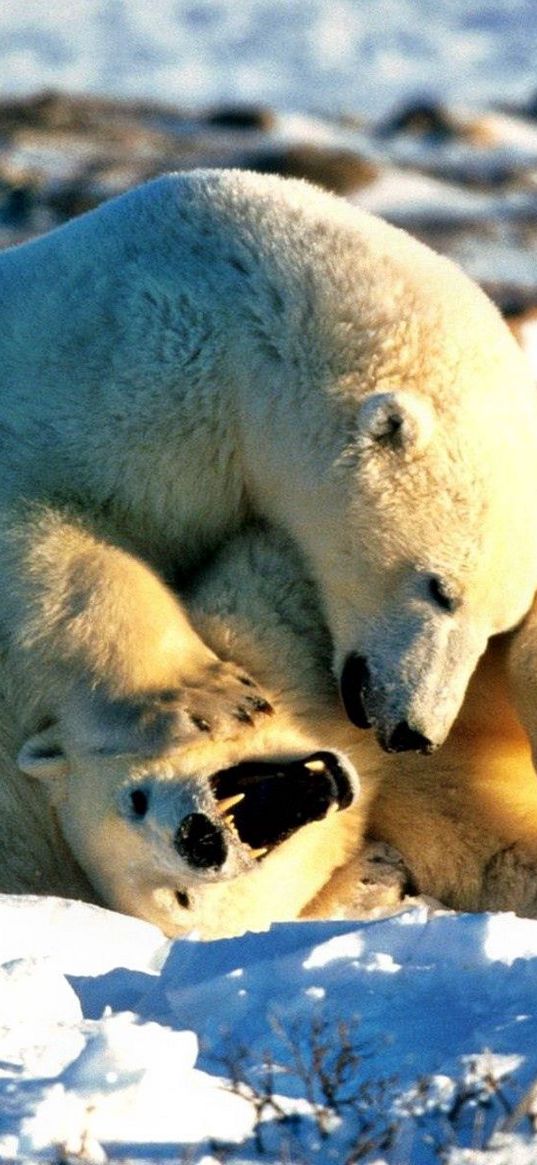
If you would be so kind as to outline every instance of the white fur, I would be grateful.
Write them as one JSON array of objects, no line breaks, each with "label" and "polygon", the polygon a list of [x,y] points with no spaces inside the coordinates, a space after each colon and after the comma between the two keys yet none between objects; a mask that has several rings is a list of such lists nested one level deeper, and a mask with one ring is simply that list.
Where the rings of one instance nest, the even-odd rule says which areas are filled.
[{"label": "white fur", "polygon": [[[370,667],[367,715],[384,741],[402,719],[436,744],[445,738],[487,637],[519,622],[537,588],[537,531],[526,517],[533,509],[537,479],[537,409],[531,375],[494,308],[460,271],[403,233],[305,184],[243,173],[201,171],[159,179],[38,240],[0,256],[2,458],[0,468],[0,628],[17,706],[28,731],[46,716],[62,719],[66,731],[97,730],[93,695],[144,702],[148,694],[171,683],[181,694],[175,737],[189,739],[188,708],[223,732],[233,724],[239,689],[234,667],[221,668],[174,604],[161,605],[155,642],[149,569],[175,582],[254,511],[284,527],[302,551],[318,587],[332,639],[336,674],[350,651],[366,656]],[[430,575],[438,576],[457,598],[452,613],[438,608],[427,589]],[[390,400],[401,422],[397,440],[370,424]],[[132,734],[131,747],[140,742],[139,724]]]}]

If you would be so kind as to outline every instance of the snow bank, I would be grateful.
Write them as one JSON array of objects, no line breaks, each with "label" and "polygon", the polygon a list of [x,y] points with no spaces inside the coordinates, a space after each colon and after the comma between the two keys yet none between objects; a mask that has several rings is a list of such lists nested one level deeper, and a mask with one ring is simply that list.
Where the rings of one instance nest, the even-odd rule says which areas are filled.
[{"label": "snow bank", "polygon": [[[537,1075],[537,923],[507,915],[469,916],[415,909],[386,920],[364,923],[306,923],[274,926],[269,933],[209,943],[187,940],[169,943],[150,925],[79,903],[5,896],[0,903],[0,1159],[47,1160],[55,1149],[97,1162],[112,1158],[177,1159],[178,1145],[198,1145],[200,1162],[212,1143],[234,1143],[233,1161],[255,1160],[262,1147],[265,1160],[280,1161],[294,1143],[320,1162],[341,1161],[371,1120],[372,1160],[395,1161],[410,1136],[413,1165],[434,1161],[434,1137],[455,1153],[450,1165],[463,1165],[462,1150],[479,1128],[483,1143],[495,1133],[495,1153],[519,1140],[525,1154],[537,1151],[531,1144],[526,1110],[505,1130],[506,1105],[514,1106]],[[378,1155],[387,1121],[393,1146]]]}]

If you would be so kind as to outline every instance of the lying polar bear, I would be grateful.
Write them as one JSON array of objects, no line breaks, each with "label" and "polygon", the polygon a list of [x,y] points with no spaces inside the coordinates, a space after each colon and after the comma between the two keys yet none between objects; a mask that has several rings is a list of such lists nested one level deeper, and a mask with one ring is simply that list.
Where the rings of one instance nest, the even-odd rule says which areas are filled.
[{"label": "lying polar bear", "polygon": [[[151,749],[145,756],[121,753],[118,742],[86,721],[87,702],[80,704],[81,723],[70,733],[61,723],[45,724],[27,740],[13,732],[13,693],[6,681],[0,719],[3,778],[0,788],[0,888],[72,894],[148,919],[173,936],[194,928],[205,938],[222,937],[295,917],[361,917],[373,908],[394,906],[407,886],[459,909],[510,909],[537,915],[537,793],[528,744],[505,698],[501,642],[490,646],[445,748],[430,758],[382,754],[368,734],[356,732],[343,713],[330,669],[330,639],[320,617],[316,592],[293,548],[284,537],[257,526],[235,537],[183,595],[192,624],[218,657],[232,662],[246,682],[250,673],[260,681],[274,708],[218,739],[206,732],[179,746],[168,737],[175,693],[161,693],[139,711]],[[375,861],[364,862],[364,836],[398,847],[404,861],[388,886],[376,884]],[[139,586],[151,585],[155,632],[161,615],[167,625],[183,614],[173,595],[138,561]],[[245,711],[259,698],[247,681]]]},{"label": "lying polar bear", "polygon": [[[153,598],[161,577],[176,586],[253,514],[287,531],[303,555],[317,587],[330,636],[332,661],[349,718],[360,727],[371,725],[385,749],[429,752],[445,740],[488,637],[515,627],[529,609],[537,589],[537,402],[530,370],[496,310],[461,271],[400,231],[305,183],[235,171],[198,171],[150,182],[45,237],[0,254],[0,427],[0,641],[24,731],[30,735],[44,719],[57,720],[78,754],[105,742],[141,756],[155,746],[152,706],[168,694],[167,741],[182,746],[235,733],[244,718],[266,719],[264,696],[246,705],[244,676],[203,642],[176,601],[155,619]],[[535,657],[532,619],[514,666],[531,730]]]}]

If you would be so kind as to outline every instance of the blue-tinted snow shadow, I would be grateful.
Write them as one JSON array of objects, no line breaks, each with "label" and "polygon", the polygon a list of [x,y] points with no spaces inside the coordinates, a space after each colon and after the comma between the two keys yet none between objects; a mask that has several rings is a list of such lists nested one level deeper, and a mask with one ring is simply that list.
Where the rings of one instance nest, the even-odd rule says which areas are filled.
[{"label": "blue-tinted snow shadow", "polygon": [[[443,914],[430,917],[423,911],[410,911],[393,918],[362,923],[304,923],[275,925],[269,932],[213,942],[177,941],[173,945],[159,975],[117,969],[96,977],[69,977],[86,1018],[98,1019],[106,1008],[134,1011],[142,1021],[156,1021],[177,1030],[194,1030],[200,1042],[199,1069],[222,1073],[234,1049],[247,1054],[250,1064],[262,1063],[267,1051],[284,1054],[286,1039],[309,1039],[314,1026],[344,1024],[372,1069],[380,1058],[384,1072],[411,1081],[422,1072],[455,1071],[463,1058],[488,1049],[500,1055],[519,1055],[527,1062],[529,1075],[537,1076],[537,956],[517,958],[512,964],[487,956],[490,916]],[[282,1087],[289,1095],[297,1094],[288,1075],[282,1079]],[[509,916],[505,916],[507,948],[510,942]]]}]

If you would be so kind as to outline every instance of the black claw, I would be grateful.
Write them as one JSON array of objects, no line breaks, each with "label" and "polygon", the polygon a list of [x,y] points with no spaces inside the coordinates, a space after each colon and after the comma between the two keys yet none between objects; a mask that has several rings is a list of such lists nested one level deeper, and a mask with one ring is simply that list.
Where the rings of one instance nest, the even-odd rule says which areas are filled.
[{"label": "black claw", "polygon": [[204,732],[210,732],[210,724],[202,717],[192,713],[190,713],[190,718],[192,723],[197,727],[199,731]]},{"label": "black claw", "polygon": [[408,896],[413,897],[417,897],[420,893],[420,889],[411,872],[406,870],[404,878],[401,885],[401,896],[404,897]]},{"label": "black claw", "polygon": [[233,715],[239,722],[251,725],[253,725],[254,721],[252,717],[246,708],[239,706],[233,713]]},{"label": "black claw", "polygon": [[270,715],[274,713],[274,709],[270,703],[263,697],[247,697],[246,701],[253,709],[256,712]]},{"label": "black claw", "polygon": [[237,677],[239,678],[239,682],[245,686],[250,687],[254,687],[256,686],[253,680],[243,674],[242,676]]}]

